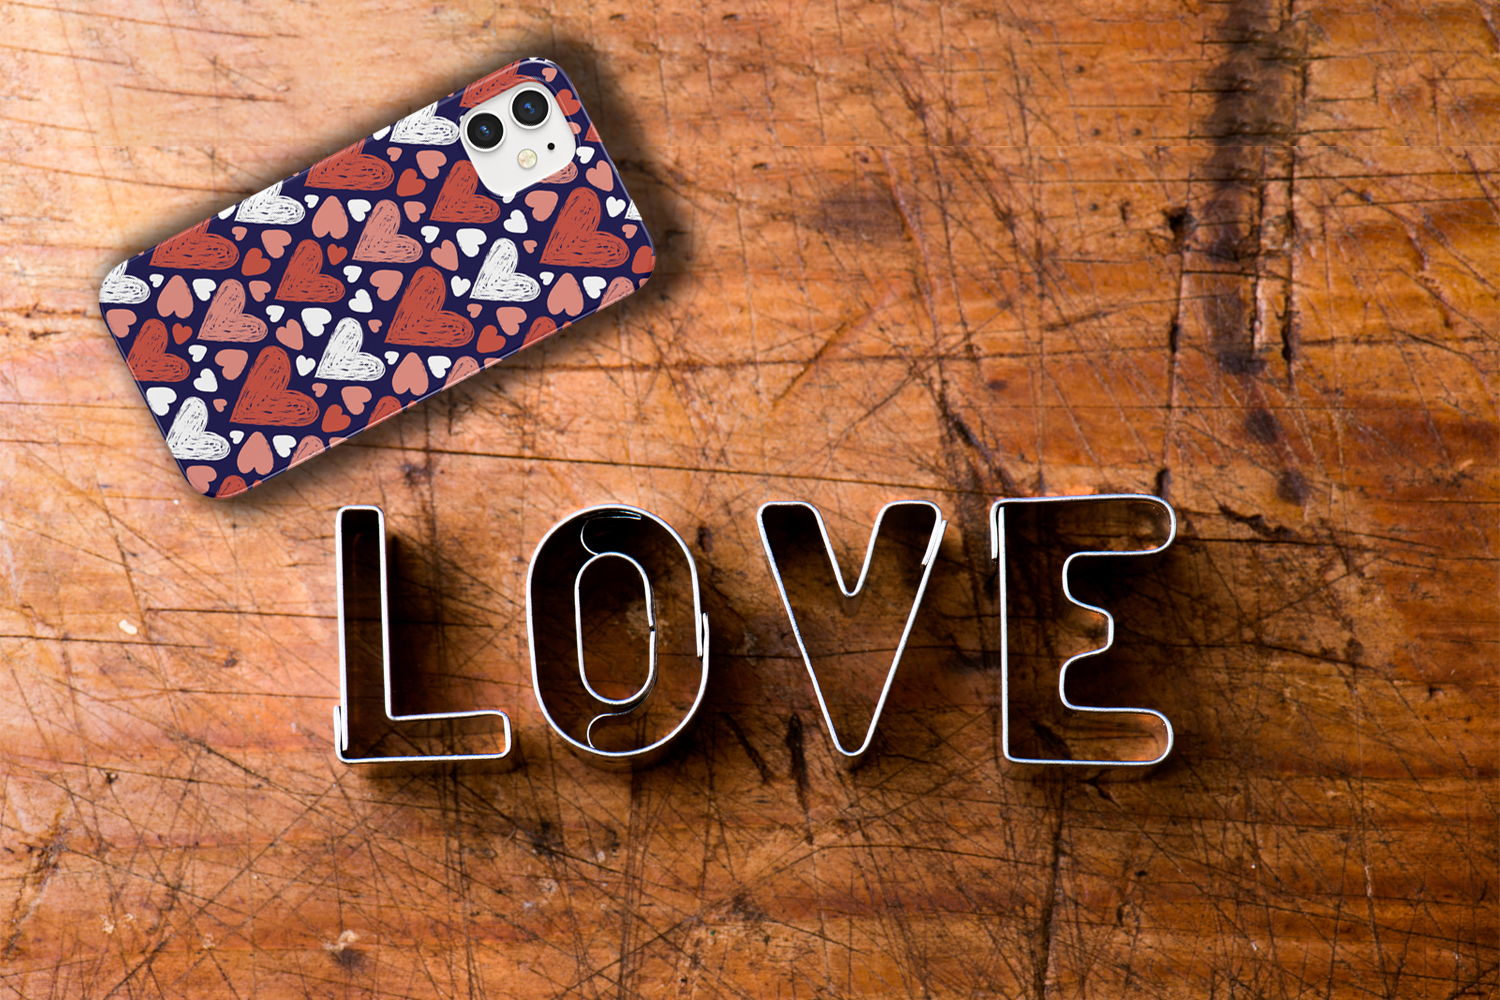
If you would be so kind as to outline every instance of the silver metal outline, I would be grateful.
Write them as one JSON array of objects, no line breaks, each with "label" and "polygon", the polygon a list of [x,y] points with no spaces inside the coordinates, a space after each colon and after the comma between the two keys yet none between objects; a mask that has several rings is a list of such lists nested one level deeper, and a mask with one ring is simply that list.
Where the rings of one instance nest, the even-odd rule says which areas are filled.
[{"label": "silver metal outline", "polygon": [[[532,667],[533,694],[547,725],[575,751],[604,766],[643,767],[655,762],[694,721],[707,691],[709,676],[709,621],[703,610],[696,562],[682,537],[666,521],[645,509],[616,502],[585,507],[556,522],[538,542],[528,568],[526,588],[527,635]],[[591,557],[574,575],[575,627],[578,640],[580,677],[584,677],[579,583],[584,570],[602,556],[616,556],[634,564],[645,582],[651,634],[651,665],[647,684],[631,698],[620,701],[598,698],[601,703],[615,705],[630,703],[625,711],[596,714],[585,731],[586,742],[578,741],[566,732],[551,715],[542,696],[535,640],[535,605],[533,599],[533,580],[538,558],[552,537],[578,521],[579,542]],[[628,554],[613,551],[599,552],[588,545],[583,532],[589,522],[604,518],[649,520],[667,532],[680,549],[688,564],[693,591],[693,612],[696,653],[702,660],[700,684],[694,701],[676,727],[651,745],[627,751],[605,751],[592,746],[592,728],[599,721],[626,715],[640,707],[654,688],[656,676],[656,621],[653,607],[654,599],[644,568]],[[584,683],[591,696],[597,697],[585,676]]]},{"label": "silver metal outline", "polygon": [[[877,513],[859,576],[852,590],[846,586],[833,545],[820,511],[814,504],[804,501],[770,501],[761,505],[757,512],[757,521],[763,546],[781,599],[813,687],[826,728],[835,749],[844,759],[846,765],[853,766],[862,760],[871,746],[911,631],[921,606],[938,551],[948,523],[935,503],[918,500],[897,500],[883,505]],[[859,595],[866,581],[884,518],[891,509],[905,506],[917,506],[931,509],[935,522],[922,560],[923,573],[863,741],[853,750],[846,748],[840,739],[788,597],[764,522],[765,511],[774,507],[799,507],[809,510],[815,518],[837,586],[844,597],[851,599]]]},{"label": "silver metal outline", "polygon": [[[1114,617],[1105,609],[1077,600],[1071,592],[1069,573],[1075,559],[1091,557],[1142,556],[1163,552],[1176,538],[1176,514],[1170,504],[1158,497],[1145,494],[1100,494],[1095,495],[1024,498],[1007,498],[995,501],[990,508],[991,560],[997,563],[1001,628],[1002,734],[1001,747],[1006,760],[1016,764],[1141,768],[1157,765],[1170,756],[1176,737],[1171,722],[1162,712],[1147,708],[1086,706],[1072,703],[1065,692],[1068,669],[1077,661],[1104,653],[1114,645]],[[1061,575],[1065,599],[1074,605],[1102,615],[1106,622],[1105,642],[1102,646],[1071,656],[1061,667],[1058,683],[1058,694],[1065,707],[1076,711],[1103,714],[1151,715],[1160,720],[1166,730],[1166,747],[1160,755],[1150,760],[1089,760],[1026,758],[1014,756],[1010,750],[1008,634],[1009,630],[1007,574],[1005,564],[1003,508],[1011,505],[1099,501],[1105,500],[1139,501],[1158,506],[1165,512],[1168,528],[1166,541],[1151,549],[1083,551],[1072,553],[1065,559]]]},{"label": "silver metal outline", "polygon": [[[423,763],[457,761],[501,760],[509,756],[514,747],[511,722],[505,711],[489,710],[412,714],[396,714],[393,709],[389,628],[386,525],[382,508],[372,505],[345,505],[337,511],[335,531],[338,604],[338,636],[340,704],[333,709],[335,748],[338,757],[345,764],[374,763]],[[347,646],[344,565],[344,519],[347,512],[366,511],[375,513],[378,526],[381,650],[385,713],[390,722],[436,721],[498,716],[503,721],[504,750],[498,753],[379,756],[375,757],[350,757],[345,754],[350,745]]]}]

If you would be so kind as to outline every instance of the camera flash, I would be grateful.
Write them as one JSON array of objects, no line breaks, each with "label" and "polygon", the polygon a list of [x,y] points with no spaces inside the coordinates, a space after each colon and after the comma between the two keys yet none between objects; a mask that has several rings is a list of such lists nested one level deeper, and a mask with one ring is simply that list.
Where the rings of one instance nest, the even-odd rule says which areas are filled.
[{"label": "camera flash", "polygon": [[535,166],[538,160],[537,153],[533,150],[528,148],[520,151],[517,158],[518,165],[524,169],[529,169]]}]

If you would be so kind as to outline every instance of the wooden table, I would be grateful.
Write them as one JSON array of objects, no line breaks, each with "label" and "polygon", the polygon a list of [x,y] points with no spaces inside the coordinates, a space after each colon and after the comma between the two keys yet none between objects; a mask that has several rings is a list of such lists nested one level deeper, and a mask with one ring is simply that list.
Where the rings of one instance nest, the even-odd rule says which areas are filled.
[{"label": "wooden table", "polygon": [[[1484,2],[890,3],[429,4],[11,0],[0,4],[0,263],[0,995],[24,997],[1490,997],[1497,986],[1497,694],[1500,323],[1500,17]],[[211,502],[182,483],[99,316],[96,286],[112,264],[519,55],[553,57],[572,72],[657,241],[660,266],[644,292],[240,499]],[[523,613],[526,560],[546,529],[576,508],[607,500],[642,505],[676,526],[697,556],[713,631],[713,681],[698,725],[676,757],[635,775],[595,770],[548,733],[531,692]],[[1178,750],[1145,779],[1008,767],[1000,752],[999,622],[987,516],[994,498],[1105,492],[1155,492],[1180,514],[1179,543],[1116,593],[1122,638],[1109,682],[1173,718]],[[895,498],[931,499],[952,523],[874,752],[853,772],[837,765],[762,553],[754,512],[777,497],[819,504],[850,568],[860,560],[876,508]],[[338,763],[329,738],[337,699],[333,511],[353,501],[382,504],[401,543],[403,697],[410,709],[505,708],[515,721],[524,762],[512,771],[365,772]],[[889,657],[865,618],[824,620],[824,675],[856,717]]]}]

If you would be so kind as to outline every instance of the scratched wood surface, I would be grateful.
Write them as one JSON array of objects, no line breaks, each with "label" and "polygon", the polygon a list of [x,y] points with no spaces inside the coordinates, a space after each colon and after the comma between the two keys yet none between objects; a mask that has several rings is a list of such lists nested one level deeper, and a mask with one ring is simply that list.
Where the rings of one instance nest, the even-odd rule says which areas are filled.
[{"label": "scratched wood surface", "polygon": [[[5,0],[0,11],[0,995],[24,997],[1487,997],[1496,995],[1500,298],[1500,19],[1493,4],[1295,0],[891,3],[734,1],[564,4]],[[658,274],[642,293],[239,500],[211,502],[182,483],[99,316],[95,289],[110,265],[513,58],[532,53],[568,67],[658,241]],[[676,757],[634,776],[594,770],[548,734],[529,688],[522,590],[530,551],[559,517],[609,499],[643,505],[677,526],[697,556],[713,631],[713,682],[699,722]],[[1018,773],[999,755],[999,625],[985,511],[998,496],[1156,492],[1180,513],[1179,544],[1113,591],[1123,640],[1099,686],[1166,711],[1179,731],[1176,754],[1147,778]],[[882,502],[932,499],[953,522],[872,756],[854,772],[837,765],[761,551],[754,511],[773,498],[815,501],[852,567]],[[402,697],[410,709],[504,708],[515,721],[524,761],[512,771],[361,772],[336,761],[333,511],[349,502],[381,503],[400,542]],[[889,649],[888,621],[833,615],[815,629],[840,718],[857,727]]]}]

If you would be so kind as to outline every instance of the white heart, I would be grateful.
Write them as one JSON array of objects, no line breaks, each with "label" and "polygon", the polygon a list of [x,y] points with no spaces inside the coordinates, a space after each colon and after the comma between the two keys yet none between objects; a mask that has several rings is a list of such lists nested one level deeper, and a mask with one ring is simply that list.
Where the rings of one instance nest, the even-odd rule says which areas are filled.
[{"label": "white heart", "polygon": [[201,301],[208,301],[216,286],[216,281],[206,278],[199,278],[192,281],[192,287],[195,294]]},{"label": "white heart", "polygon": [[152,287],[160,287],[164,280],[164,276],[158,273],[154,273],[148,276]]},{"label": "white heart", "polygon": [[193,383],[194,388],[205,393],[209,393],[216,392],[218,388],[217,380],[211,368],[204,368],[197,379]]},{"label": "white heart", "polygon": [[347,316],[339,322],[333,333],[318,365],[316,374],[318,378],[339,381],[373,381],[382,377],[387,369],[378,356],[361,351],[364,332],[359,320]]},{"label": "white heart", "polygon": [[586,165],[590,162],[594,155],[594,151],[593,147],[586,145],[580,145],[577,150],[577,155],[579,160]]},{"label": "white heart", "polygon": [[611,218],[618,216],[627,206],[627,201],[623,199],[617,198],[611,196],[606,199],[606,206],[608,214]]},{"label": "white heart", "polygon": [[458,229],[455,235],[460,248],[466,256],[472,257],[476,255],[488,238],[483,230],[471,228]]},{"label": "white heart", "polygon": [[303,199],[308,207],[313,207],[318,203],[319,197],[316,195],[310,194],[306,194]]},{"label": "white heart", "polygon": [[100,295],[100,302],[126,304],[137,304],[145,301],[150,296],[150,290],[145,282],[126,273],[127,262],[121,262],[110,271],[101,284]]},{"label": "white heart", "polygon": [[544,285],[550,285],[554,277],[554,273],[550,271],[541,271],[539,277]]},{"label": "white heart", "polygon": [[625,214],[625,219],[637,221],[642,221],[639,211],[636,205],[632,200],[629,205]]},{"label": "white heart", "polygon": [[177,398],[176,390],[165,386],[154,386],[146,390],[145,397],[151,410],[159,416],[165,416]]},{"label": "white heart", "polygon": [[582,283],[584,289],[591,298],[599,298],[607,284],[606,278],[591,275],[583,278]]},{"label": "white heart", "polygon": [[503,224],[504,229],[511,233],[518,234],[522,234],[526,233],[528,228],[525,215],[518,209],[512,211],[511,215],[507,218]]},{"label": "white heart", "polygon": [[297,371],[299,375],[304,377],[316,367],[317,363],[314,359],[303,355],[298,355],[296,362]]},{"label": "white heart", "polygon": [[312,336],[321,336],[327,323],[333,318],[328,310],[318,307],[311,307],[301,310],[301,316],[303,325]]},{"label": "white heart", "polygon": [[236,206],[232,205],[219,213],[218,214],[218,218],[222,220],[226,219],[235,212]]},{"label": "white heart", "polygon": [[519,255],[515,242],[507,238],[500,238],[493,243],[475,280],[471,298],[484,300],[525,302],[538,298],[541,286],[530,276],[515,273]]},{"label": "white heart", "polygon": [[195,363],[201,362],[206,355],[207,351],[206,345],[198,344],[194,344],[189,347],[188,351],[190,356]]},{"label": "white heart", "polygon": [[508,205],[512,202],[515,195],[512,193],[510,194],[503,194],[501,197],[503,203]]},{"label": "white heart", "polygon": [[[172,455],[180,460],[195,461],[216,461],[227,456],[230,450],[229,442],[220,435],[206,430],[208,419],[208,407],[199,397],[189,397],[183,403],[166,436],[166,441]],[[230,433],[236,444],[243,438],[243,431],[236,430]]]},{"label": "white heart", "polygon": [[264,225],[294,225],[305,217],[305,210],[295,199],[281,195],[282,182],[277,182],[269,187],[248,197],[237,206],[235,221]]},{"label": "white heart", "polygon": [[290,456],[292,449],[296,444],[296,438],[290,435],[276,435],[272,438],[271,442],[276,451],[282,458],[286,458]]},{"label": "white heart", "polygon": [[352,311],[362,313],[368,313],[372,311],[373,304],[367,291],[362,288],[357,290],[354,296],[348,300],[348,308]]},{"label": "white heart", "polygon": [[268,316],[272,322],[279,322],[284,312],[284,307],[278,304],[274,304],[267,307],[266,311]]},{"label": "white heart", "polygon": [[355,265],[348,265],[343,268],[343,272],[347,281],[352,282],[356,282],[362,273],[362,267]]},{"label": "white heart", "polygon": [[447,145],[459,140],[459,127],[454,121],[436,117],[437,101],[403,118],[392,127],[391,138],[393,142],[415,145]]},{"label": "white heart", "polygon": [[369,201],[362,199],[352,199],[347,202],[346,207],[350,215],[358,222],[363,222],[372,206]]},{"label": "white heart", "polygon": [[387,126],[373,133],[372,138],[377,139],[383,139],[391,130],[391,126]]},{"label": "white heart", "polygon": [[395,364],[399,357],[399,352],[395,351],[387,351],[384,355],[387,363],[392,365]]},{"label": "white heart", "polygon": [[451,276],[451,285],[455,296],[462,297],[468,292],[471,286],[471,281],[463,278],[457,275]]},{"label": "white heart", "polygon": [[451,366],[452,362],[450,358],[440,355],[433,355],[428,357],[427,362],[430,369],[435,377],[440,379],[444,377]]},{"label": "white heart", "polygon": [[430,244],[434,242],[439,233],[438,226],[428,225],[422,227],[420,231],[426,243]]}]

